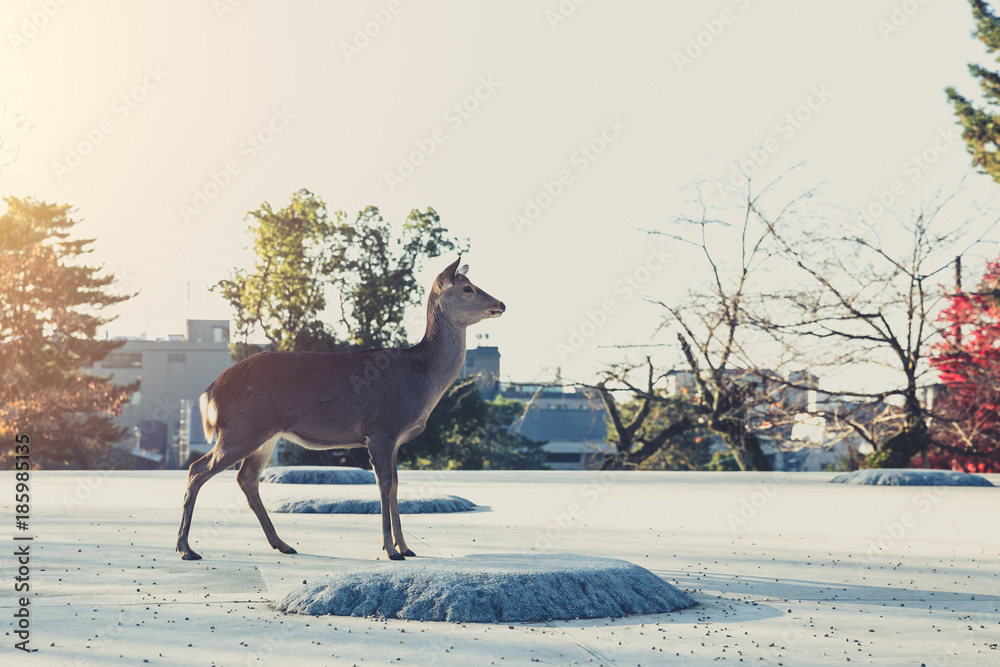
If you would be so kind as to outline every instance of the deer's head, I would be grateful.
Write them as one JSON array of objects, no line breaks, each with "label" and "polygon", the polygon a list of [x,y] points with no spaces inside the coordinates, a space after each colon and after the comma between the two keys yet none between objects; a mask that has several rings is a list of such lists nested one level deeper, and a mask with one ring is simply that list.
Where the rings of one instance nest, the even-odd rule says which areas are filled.
[{"label": "deer's head", "polygon": [[499,317],[505,310],[505,305],[472,283],[467,277],[468,265],[460,265],[461,257],[445,269],[437,278],[432,289],[431,299],[443,315],[453,322],[462,326],[469,326],[484,319]]}]

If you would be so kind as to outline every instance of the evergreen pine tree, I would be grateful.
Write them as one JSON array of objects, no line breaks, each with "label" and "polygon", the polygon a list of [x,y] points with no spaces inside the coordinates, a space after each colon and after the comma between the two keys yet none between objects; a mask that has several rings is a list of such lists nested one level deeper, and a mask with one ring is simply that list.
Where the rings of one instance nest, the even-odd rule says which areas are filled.
[{"label": "evergreen pine tree", "polygon": [[70,207],[5,196],[7,210],[0,218],[0,443],[0,460],[12,456],[16,434],[28,435],[33,466],[74,466],[84,469],[92,467],[122,435],[112,418],[137,387],[116,385],[111,381],[81,372],[82,367],[102,359],[122,342],[98,340],[98,329],[114,318],[102,315],[104,309],[133,297],[108,293],[116,278],[111,274],[101,274],[101,267],[81,265],[77,260],[89,252],[94,239],[70,240],[70,230],[79,222],[72,219]]},{"label": "evergreen pine tree", "polygon": [[[973,165],[991,176],[996,182],[1000,182],[1000,109],[1000,74],[973,63],[968,66],[973,77],[979,81],[985,103],[983,107],[978,107],[968,98],[958,93],[954,87],[947,87],[946,93],[963,128],[963,138],[972,157]],[[976,26],[973,34],[985,45],[987,53],[996,54],[1000,49],[1000,19],[983,0],[969,0]]]}]

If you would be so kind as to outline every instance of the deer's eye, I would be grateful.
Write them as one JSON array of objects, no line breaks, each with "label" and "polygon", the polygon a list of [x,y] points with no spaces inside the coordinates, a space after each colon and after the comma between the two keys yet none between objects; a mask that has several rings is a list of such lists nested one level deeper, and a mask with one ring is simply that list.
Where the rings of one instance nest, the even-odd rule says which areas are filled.
[{"label": "deer's eye", "polygon": [[465,286],[464,288],[464,292],[469,293],[473,293],[474,291],[472,287],[470,286]]}]

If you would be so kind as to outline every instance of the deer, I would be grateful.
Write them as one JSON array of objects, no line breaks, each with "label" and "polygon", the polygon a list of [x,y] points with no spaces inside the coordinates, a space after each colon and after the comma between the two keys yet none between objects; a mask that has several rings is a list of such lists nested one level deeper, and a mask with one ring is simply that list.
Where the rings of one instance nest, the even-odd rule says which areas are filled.
[{"label": "deer", "polygon": [[483,320],[503,315],[507,306],[472,283],[466,275],[469,267],[458,259],[439,274],[432,285],[427,301],[426,329],[421,341],[412,347],[345,352],[261,352],[228,367],[198,399],[207,442],[214,442],[210,451],[190,465],[176,547],[183,560],[201,560],[187,542],[198,492],[210,478],[240,462],[237,481],[272,548],[289,555],[297,551],[279,538],[259,495],[259,477],[280,438],[309,449],[367,448],[378,485],[381,509],[382,547],[391,561],[416,556],[407,546],[401,526],[397,500],[397,454],[400,446],[421,433],[432,410],[459,375],[466,353],[466,328]]}]

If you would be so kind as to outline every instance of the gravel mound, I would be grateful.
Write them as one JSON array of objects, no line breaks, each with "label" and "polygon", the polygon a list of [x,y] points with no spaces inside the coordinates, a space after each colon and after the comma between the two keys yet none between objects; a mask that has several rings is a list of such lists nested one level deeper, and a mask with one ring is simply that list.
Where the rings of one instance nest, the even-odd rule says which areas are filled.
[{"label": "gravel mound", "polygon": [[644,568],[622,560],[569,554],[485,554],[451,558],[409,559],[405,561],[376,563],[325,577],[293,590],[273,608],[284,612],[310,615],[377,616],[425,621],[500,623],[616,617],[638,614],[665,613],[697,605],[694,599]]},{"label": "gravel mound", "polygon": [[260,482],[291,484],[376,484],[376,479],[373,472],[362,468],[350,467],[315,466],[285,466],[281,467],[271,467],[264,470],[260,477]]},{"label": "gravel mound", "polygon": [[834,483],[875,485],[923,486],[994,486],[990,481],[978,475],[958,471],[918,469],[866,469],[838,475],[830,481]]},{"label": "gravel mound", "polygon": [[[281,513],[318,513],[341,514],[381,514],[380,499],[352,498],[310,498],[308,499],[276,499],[266,503],[267,511]],[[472,511],[477,506],[469,500],[457,496],[448,495],[424,498],[398,498],[399,514],[443,513]]]}]

